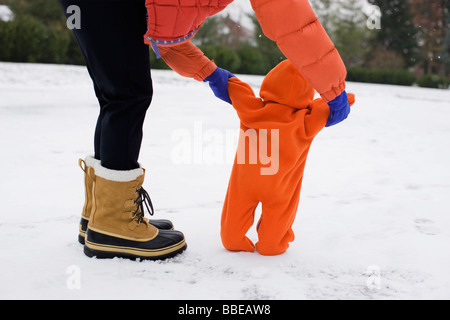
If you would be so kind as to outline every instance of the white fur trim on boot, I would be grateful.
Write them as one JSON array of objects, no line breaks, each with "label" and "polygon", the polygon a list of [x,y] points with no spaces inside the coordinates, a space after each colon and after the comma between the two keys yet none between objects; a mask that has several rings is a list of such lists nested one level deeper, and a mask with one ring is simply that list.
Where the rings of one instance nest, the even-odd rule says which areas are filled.
[{"label": "white fur trim on boot", "polygon": [[90,156],[86,156],[85,161],[87,167],[93,167],[97,164],[100,164],[100,160],[97,160],[94,156],[88,155]]},{"label": "white fur trim on boot", "polygon": [[100,160],[99,162],[95,164],[94,168],[95,172],[95,175],[107,180],[111,181],[120,182],[127,182],[135,180],[144,174],[144,170],[141,168],[130,170],[125,171],[115,170],[108,169],[102,166],[101,167]]}]

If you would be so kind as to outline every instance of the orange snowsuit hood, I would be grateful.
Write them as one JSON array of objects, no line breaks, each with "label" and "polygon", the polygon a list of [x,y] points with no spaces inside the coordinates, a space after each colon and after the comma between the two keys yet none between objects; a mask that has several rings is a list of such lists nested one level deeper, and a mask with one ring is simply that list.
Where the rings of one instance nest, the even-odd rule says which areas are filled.
[{"label": "orange snowsuit hood", "polygon": [[288,59],[279,64],[267,74],[262,84],[260,91],[260,97],[266,102],[273,102],[295,108],[300,109],[305,109],[311,104],[314,98],[315,91],[311,85],[300,73]]}]

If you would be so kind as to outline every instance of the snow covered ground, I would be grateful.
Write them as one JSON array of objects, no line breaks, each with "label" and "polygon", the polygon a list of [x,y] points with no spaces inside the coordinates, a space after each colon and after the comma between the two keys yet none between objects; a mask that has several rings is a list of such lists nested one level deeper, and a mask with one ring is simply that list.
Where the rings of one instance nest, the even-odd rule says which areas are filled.
[{"label": "snow covered ground", "polygon": [[[358,101],[346,123],[322,131],[312,146],[306,169],[299,212],[295,225],[296,240],[286,254],[268,258],[254,253],[229,253],[222,248],[219,236],[220,216],[232,163],[227,155],[231,133],[238,130],[239,121],[232,108],[213,97],[207,85],[179,77],[170,71],[153,71],[155,95],[145,123],[145,135],[140,159],[148,173],[145,185],[157,209],[156,217],[173,219],[176,227],[187,235],[188,249],[183,255],[164,262],[134,262],[120,259],[98,260],[85,257],[82,246],[77,243],[78,224],[83,201],[83,175],[77,164],[78,159],[92,152],[92,137],[98,109],[89,78],[84,67],[0,63],[0,190],[1,204],[0,227],[0,298],[7,299],[444,299],[450,298],[450,123],[450,91],[353,83],[348,83],[348,91],[356,93]],[[180,132],[192,136],[192,161],[181,162],[174,150],[180,147]],[[255,76],[240,76],[257,90],[262,78]],[[249,236],[255,240],[256,232],[252,229]]]}]

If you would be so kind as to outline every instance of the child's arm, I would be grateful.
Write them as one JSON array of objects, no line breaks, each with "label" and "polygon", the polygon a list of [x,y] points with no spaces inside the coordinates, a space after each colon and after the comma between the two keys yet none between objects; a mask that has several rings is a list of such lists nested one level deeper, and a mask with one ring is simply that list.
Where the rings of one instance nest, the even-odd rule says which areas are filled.
[{"label": "child's arm", "polygon": [[301,127],[300,135],[305,139],[312,139],[325,127],[330,114],[330,110],[328,104],[322,99],[320,98],[313,101],[308,107],[305,111],[306,113],[304,117],[304,126]]},{"label": "child's arm", "polygon": [[[304,138],[308,139],[313,138],[327,125],[331,116],[330,107],[323,99],[319,98],[319,99],[314,100],[312,104],[308,107],[309,111],[304,118],[304,126],[301,134]],[[351,107],[355,102],[355,94],[348,94],[348,101]]]},{"label": "child's arm", "polygon": [[261,118],[262,114],[260,112],[264,106],[264,103],[261,98],[256,97],[254,92],[251,86],[235,77],[231,77],[228,82],[228,90],[233,107],[235,108],[242,123],[248,127],[253,127],[255,124],[255,122],[266,120]]},{"label": "child's arm", "polygon": [[217,69],[217,65],[213,61],[206,57],[202,51],[192,43],[189,41],[173,46],[158,46],[162,58],[170,68],[182,76],[194,79],[198,81],[203,81],[213,73]]},{"label": "child's arm", "polygon": [[216,97],[233,105],[236,110],[241,121],[245,125],[249,127],[258,121],[263,121],[269,119],[263,119],[261,113],[259,111],[263,109],[264,104],[261,98],[257,98],[254,93],[252,88],[246,83],[242,81],[226,70],[217,67],[217,70],[210,76],[204,80],[208,82]]}]

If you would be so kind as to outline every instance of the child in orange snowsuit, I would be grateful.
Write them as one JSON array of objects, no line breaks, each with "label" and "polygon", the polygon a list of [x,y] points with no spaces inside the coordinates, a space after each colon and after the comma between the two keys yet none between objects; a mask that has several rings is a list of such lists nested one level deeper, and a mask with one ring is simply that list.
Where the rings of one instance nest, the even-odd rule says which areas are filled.
[{"label": "child in orange snowsuit", "polygon": [[[229,78],[228,90],[232,103],[238,114],[241,122],[241,131],[235,163],[233,167],[222,215],[221,228],[221,236],[224,247],[231,251],[255,251],[255,244],[245,235],[254,222],[255,208],[262,202],[262,214],[257,226],[259,240],[256,245],[256,250],[262,255],[277,255],[285,252],[294,238],[292,227],[298,207],[303,174],[309,149],[314,137],[326,126],[330,111],[329,106],[320,98],[313,101],[315,91],[294,66],[287,59],[273,69],[263,81],[260,92],[261,98],[257,98],[249,85],[234,77]],[[349,94],[349,103],[354,104],[354,96]],[[256,162],[254,154],[259,155]],[[251,139],[256,133],[257,139]]]}]

